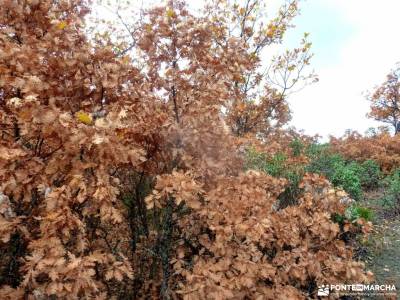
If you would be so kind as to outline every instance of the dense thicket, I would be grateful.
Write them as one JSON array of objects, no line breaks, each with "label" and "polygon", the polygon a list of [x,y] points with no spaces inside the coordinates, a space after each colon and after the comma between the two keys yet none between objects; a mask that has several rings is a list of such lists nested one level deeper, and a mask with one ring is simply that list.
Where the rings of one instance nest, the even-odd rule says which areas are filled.
[{"label": "dense thicket", "polygon": [[356,132],[350,132],[342,137],[340,138],[332,138],[330,142],[332,151],[338,153],[339,153],[348,159],[352,159],[360,162],[364,162],[369,160],[373,160],[378,163],[383,172],[389,173],[399,167],[400,167],[400,136],[397,134],[393,136],[384,130],[383,132],[378,132],[371,135],[364,136]]},{"label": "dense thicket", "polygon": [[[333,216],[344,215],[347,196],[317,175],[305,175],[290,206],[278,207],[279,197],[285,189],[286,180],[274,178],[264,172],[244,171],[243,148],[253,144],[261,148],[270,138],[282,136],[278,129],[289,117],[285,94],[293,78],[284,78],[283,91],[262,81],[258,72],[260,48],[280,41],[297,11],[297,1],[288,2],[269,24],[257,23],[253,13],[257,11],[256,1],[249,1],[246,6],[208,7],[204,16],[196,17],[188,12],[183,2],[174,2],[146,11],[130,49],[135,48],[144,65],[138,69],[135,59],[110,41],[100,43],[89,41],[83,32],[83,18],[88,11],[87,2],[75,0],[63,1],[5,0],[0,2],[0,254],[0,293],[3,299],[128,299],[143,298],[226,299],[293,299],[316,298],[316,286],[325,283],[365,282],[371,279],[361,263],[353,260],[351,246],[345,242],[346,233],[369,229],[366,223],[337,222]],[[277,58],[274,70],[281,68],[296,72],[309,62],[309,44],[304,39],[302,47]],[[239,29],[230,30],[236,21]]]}]

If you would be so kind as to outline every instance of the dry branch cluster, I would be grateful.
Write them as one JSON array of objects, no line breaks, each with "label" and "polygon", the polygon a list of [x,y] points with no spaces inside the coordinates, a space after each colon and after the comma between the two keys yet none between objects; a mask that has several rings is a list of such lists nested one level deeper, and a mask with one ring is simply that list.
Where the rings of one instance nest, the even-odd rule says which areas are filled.
[{"label": "dry branch cluster", "polygon": [[400,135],[397,134],[393,136],[386,132],[378,133],[371,136],[363,136],[356,132],[351,132],[348,134],[341,138],[332,138],[331,140],[332,150],[341,154],[348,159],[351,159],[359,161],[364,161],[372,159],[378,163],[384,172],[389,173],[399,167],[400,167]]},{"label": "dry branch cluster", "polygon": [[[133,299],[138,298],[233,299],[301,299],[315,296],[316,286],[323,283],[366,282],[371,274],[365,272],[362,263],[352,261],[352,248],[344,242],[343,235],[357,228],[349,224],[342,228],[331,220],[332,214],[344,212],[343,196],[318,176],[309,175],[304,179],[297,205],[277,210],[275,204],[286,182],[251,170],[243,174],[240,146],[244,137],[250,142],[258,137],[265,142],[273,123],[278,127],[289,115],[283,92],[269,86],[257,102],[245,100],[257,95],[250,90],[261,81],[256,72],[259,49],[281,39],[297,9],[296,0],[284,7],[270,25],[245,25],[254,7],[232,7],[243,33],[239,37],[229,36],[227,23],[232,19],[225,11],[211,10],[203,17],[192,17],[181,1],[147,11],[135,46],[146,63],[141,70],[109,41],[89,41],[83,32],[83,18],[88,11],[86,1],[72,0],[5,0],[0,2],[0,283],[1,299]],[[276,69],[286,66],[290,70],[297,70],[291,59],[308,52],[309,43],[304,48],[280,57]],[[307,65],[309,58],[306,54],[303,63]]]}]

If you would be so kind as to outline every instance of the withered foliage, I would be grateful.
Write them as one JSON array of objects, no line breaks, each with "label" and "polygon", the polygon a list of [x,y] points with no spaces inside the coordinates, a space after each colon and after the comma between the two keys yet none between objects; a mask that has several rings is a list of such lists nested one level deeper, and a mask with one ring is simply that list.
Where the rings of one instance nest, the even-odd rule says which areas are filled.
[{"label": "withered foliage", "polygon": [[389,173],[400,166],[400,135],[398,134],[400,130],[400,83],[399,79],[400,71],[400,66],[398,65],[386,76],[386,80],[381,85],[376,87],[373,91],[367,95],[367,99],[370,103],[370,111],[367,116],[381,122],[389,124],[393,127],[394,136],[391,135],[387,127],[381,127],[377,129],[372,129],[364,136],[355,131],[350,131],[340,138],[331,138],[330,144],[333,151],[341,154],[348,159],[360,161],[373,160],[377,162],[385,173]]},{"label": "withered foliage", "polygon": [[[173,262],[176,273],[182,276],[185,280],[179,284],[179,294],[183,294],[185,299],[302,299],[315,296],[315,285],[325,282],[354,281],[366,282],[369,276],[363,272],[363,263],[352,261],[352,250],[339,238],[341,234],[351,228],[340,229],[331,219],[331,213],[343,214],[344,206],[340,201],[342,194],[336,191],[323,179],[317,176],[307,176],[302,183],[303,193],[297,205],[280,210],[273,209],[278,196],[283,190],[285,183],[264,174],[252,170],[233,178],[220,178],[218,187],[205,194],[203,205],[190,216],[179,221],[186,229],[184,237],[201,249],[199,254],[193,258],[184,248],[178,249],[177,257]],[[184,267],[188,264],[192,265],[190,270]]]},{"label": "withered foliage", "polygon": [[[88,2],[77,0],[2,0],[0,4],[0,231],[0,294],[2,299],[133,299],[137,298],[232,299],[294,299],[315,298],[316,286],[323,283],[367,282],[371,277],[361,263],[352,260],[352,250],[343,237],[346,233],[361,229],[348,223],[341,227],[332,221],[331,215],[344,213],[343,193],[336,191],[322,178],[312,175],[305,176],[297,205],[278,210],[275,203],[285,187],[286,181],[253,171],[243,172],[241,148],[244,144],[266,142],[273,128],[285,122],[288,111],[284,92],[267,85],[265,93],[251,96],[249,87],[260,85],[261,79],[256,70],[260,48],[280,41],[297,11],[297,1],[288,2],[270,24],[252,24],[252,0],[245,7],[233,6],[218,10],[210,7],[203,17],[194,17],[181,1],[149,10],[135,35],[135,49],[146,64],[140,69],[131,61],[136,59],[117,51],[110,41],[105,45],[88,40],[83,31],[83,18],[88,11]],[[276,71],[286,66],[289,72],[297,70],[309,61],[309,44],[305,42],[304,48],[277,58]],[[238,36],[229,35],[232,17],[241,25]]]},{"label": "withered foliage", "polygon": [[373,160],[377,162],[385,173],[389,173],[399,167],[400,167],[400,135],[397,134],[393,136],[390,133],[383,131],[370,136],[364,136],[356,132],[350,132],[342,137],[340,138],[331,138],[330,142],[332,151],[342,154],[345,158],[360,161]]},{"label": "withered foliage", "polygon": [[374,91],[367,96],[367,100],[369,100],[371,110],[367,116],[376,120],[392,125],[394,130],[396,134],[400,132],[400,65],[397,65],[386,77],[386,81],[381,84],[380,86],[376,87]]}]

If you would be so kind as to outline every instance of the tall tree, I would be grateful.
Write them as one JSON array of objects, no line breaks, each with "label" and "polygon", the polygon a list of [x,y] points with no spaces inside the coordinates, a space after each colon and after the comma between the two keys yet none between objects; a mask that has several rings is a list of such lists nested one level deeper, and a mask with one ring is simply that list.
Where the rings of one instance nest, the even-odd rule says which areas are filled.
[{"label": "tall tree", "polygon": [[393,126],[395,134],[398,134],[400,131],[400,65],[399,65],[390,72],[387,76],[385,81],[370,94],[367,97],[371,104],[371,110],[367,116],[381,122],[387,123]]}]

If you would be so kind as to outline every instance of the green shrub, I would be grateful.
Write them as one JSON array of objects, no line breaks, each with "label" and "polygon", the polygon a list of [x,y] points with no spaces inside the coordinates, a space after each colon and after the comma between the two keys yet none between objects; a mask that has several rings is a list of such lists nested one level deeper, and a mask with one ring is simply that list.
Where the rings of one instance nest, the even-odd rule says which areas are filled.
[{"label": "green shrub", "polygon": [[376,161],[372,160],[366,160],[368,161],[364,161],[361,165],[363,169],[362,178],[361,182],[365,187],[370,189],[378,187],[381,179],[382,175],[379,164]]},{"label": "green shrub", "polygon": [[307,147],[305,152],[308,157],[314,157],[319,155],[323,152],[326,152],[329,148],[329,144],[325,143],[325,144],[314,143],[312,144],[311,144]]},{"label": "green shrub", "polygon": [[281,153],[278,153],[271,157],[269,157],[263,153],[258,152],[253,149],[248,149],[246,157],[246,164],[245,162],[246,169],[252,169],[262,171],[274,177],[280,178],[284,178],[288,180],[288,184],[285,190],[279,197],[279,207],[282,208],[294,204],[298,194],[300,192],[299,185],[304,175],[304,167],[296,165],[287,165],[287,159],[285,155]]},{"label": "green shrub", "polygon": [[342,215],[338,213],[334,213],[331,217],[332,221],[341,225],[343,225],[346,219],[345,215]]},{"label": "green shrub", "polygon": [[327,145],[315,145],[307,150],[307,154],[310,159],[310,163],[306,168],[306,172],[321,174],[325,176],[334,186],[343,188],[353,199],[358,200],[362,197],[362,192],[360,176],[361,170],[355,163],[347,163],[342,156],[338,154],[330,153]]},{"label": "green shrub", "polygon": [[258,170],[264,170],[267,158],[265,154],[263,153],[258,152],[253,148],[248,148],[247,150],[246,148],[245,163],[245,170],[251,169]]},{"label": "green shrub", "polygon": [[294,156],[300,156],[303,151],[305,147],[301,140],[296,138],[296,139],[293,140],[289,145],[292,150],[293,157]]},{"label": "green shrub", "polygon": [[280,152],[272,157],[267,157],[265,153],[260,153],[253,149],[248,149],[246,157],[246,169],[254,169],[262,171],[272,176],[286,178],[289,183],[287,188],[280,198],[287,199],[282,201],[289,201],[297,195],[298,191],[298,186],[305,172],[321,174],[325,176],[336,187],[343,188],[353,199],[358,200],[362,197],[362,188],[371,189],[378,186],[381,175],[379,167],[374,161],[370,160],[364,162],[360,164],[356,162],[347,162],[341,155],[330,152],[328,144],[313,144],[304,149],[304,145],[298,140],[294,140],[290,145],[294,155],[299,155],[304,151],[310,160],[309,164],[306,166],[287,165],[287,159],[285,155]]},{"label": "green shrub", "polygon": [[319,157],[323,155],[331,154],[330,150],[330,146],[328,143],[322,144],[317,143],[313,143],[313,144],[308,145],[305,151],[306,156],[312,159],[318,158]]},{"label": "green shrub", "polygon": [[272,158],[266,160],[265,166],[264,167],[264,171],[272,176],[277,177],[286,177],[286,168],[285,164],[286,160],[286,156],[281,153],[277,153],[279,154],[275,154]]},{"label": "green shrub", "polygon": [[330,179],[333,185],[339,187],[343,188],[353,199],[358,200],[362,197],[362,191],[360,179],[357,173],[351,165],[347,165],[343,163],[339,163],[334,165],[333,174]]},{"label": "green shrub", "polygon": [[400,205],[400,169],[398,169],[394,171],[392,175],[388,176],[384,181],[384,185],[386,186],[386,191],[385,195],[383,199],[383,205],[388,207],[390,208],[399,207]]},{"label": "green shrub", "polygon": [[306,169],[307,172],[321,174],[330,179],[332,178],[335,172],[336,165],[340,164],[344,164],[344,159],[338,154],[333,154],[329,152],[327,145],[314,144],[307,149],[306,153],[310,160],[310,162]]},{"label": "green shrub", "polygon": [[345,214],[346,219],[347,219],[352,222],[357,220],[358,219],[363,219],[367,221],[372,221],[374,217],[374,214],[372,210],[368,208],[355,205],[354,205],[347,208]]},{"label": "green shrub", "polygon": [[363,219],[367,221],[373,221],[374,217],[374,213],[371,209],[364,207],[356,205],[351,205],[353,206],[348,207],[343,215],[336,213],[332,215],[331,219],[335,222],[341,225],[344,225],[345,221],[355,222],[359,219]]},{"label": "green shrub", "polygon": [[245,169],[252,169],[262,171],[272,176],[277,177],[285,177],[286,173],[286,168],[285,164],[286,160],[286,156],[280,152],[272,157],[268,157],[266,154],[258,152],[254,149],[250,148],[246,154],[246,158]]},{"label": "green shrub", "polygon": [[351,168],[357,173],[361,183],[361,185],[364,189],[369,190],[377,188],[379,186],[382,175],[380,169],[379,165],[373,160],[369,160],[365,161],[360,164],[356,162],[352,162],[351,164]]}]

